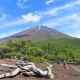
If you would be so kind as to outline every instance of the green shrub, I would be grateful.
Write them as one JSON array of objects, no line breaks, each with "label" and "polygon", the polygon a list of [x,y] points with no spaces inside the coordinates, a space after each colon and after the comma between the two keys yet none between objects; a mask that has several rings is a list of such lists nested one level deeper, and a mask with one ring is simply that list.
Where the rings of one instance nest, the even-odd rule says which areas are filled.
[{"label": "green shrub", "polygon": [[46,62],[46,59],[45,59],[41,57],[40,57],[28,56],[29,61],[38,62]]}]

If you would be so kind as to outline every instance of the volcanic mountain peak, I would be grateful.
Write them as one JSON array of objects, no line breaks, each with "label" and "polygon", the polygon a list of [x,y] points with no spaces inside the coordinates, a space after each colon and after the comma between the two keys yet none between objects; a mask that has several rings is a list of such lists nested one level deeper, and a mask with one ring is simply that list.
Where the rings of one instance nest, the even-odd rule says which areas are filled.
[{"label": "volcanic mountain peak", "polygon": [[29,29],[29,31],[39,32],[37,31],[41,30],[42,26],[36,26]]},{"label": "volcanic mountain peak", "polygon": [[14,38],[18,39],[22,38],[26,39],[30,40],[28,39],[39,38],[44,37],[49,38],[55,36],[69,36],[67,35],[62,33],[54,29],[52,29],[46,26],[35,26],[29,29],[27,29],[23,31],[18,33],[11,36],[10,36],[0,39],[0,43],[1,41],[5,41],[9,39],[14,39]]}]

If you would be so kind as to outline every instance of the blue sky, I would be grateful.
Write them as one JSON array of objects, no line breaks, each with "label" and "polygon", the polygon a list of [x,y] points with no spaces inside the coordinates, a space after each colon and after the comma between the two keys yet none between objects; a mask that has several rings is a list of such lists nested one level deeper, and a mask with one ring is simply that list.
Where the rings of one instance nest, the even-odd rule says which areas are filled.
[{"label": "blue sky", "polygon": [[75,37],[80,38],[80,0],[0,0],[0,38],[2,38],[19,32],[32,27],[38,25],[48,26],[48,27],[52,28],[69,35]]}]

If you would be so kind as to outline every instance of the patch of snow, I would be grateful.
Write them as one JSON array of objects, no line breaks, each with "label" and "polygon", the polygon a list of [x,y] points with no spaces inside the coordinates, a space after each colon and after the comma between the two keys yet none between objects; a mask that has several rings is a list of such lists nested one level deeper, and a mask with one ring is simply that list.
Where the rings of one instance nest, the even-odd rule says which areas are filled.
[{"label": "patch of snow", "polygon": [[38,26],[40,31],[41,27],[41,26]]},{"label": "patch of snow", "polygon": [[41,28],[41,26],[38,26],[37,33]]}]

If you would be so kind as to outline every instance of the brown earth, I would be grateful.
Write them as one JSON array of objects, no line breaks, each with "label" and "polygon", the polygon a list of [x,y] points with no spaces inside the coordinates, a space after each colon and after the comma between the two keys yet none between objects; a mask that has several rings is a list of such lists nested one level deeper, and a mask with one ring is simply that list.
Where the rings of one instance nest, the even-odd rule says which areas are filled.
[{"label": "brown earth", "polygon": [[[55,77],[51,80],[54,80],[80,80],[80,73],[76,71],[69,65],[67,65],[67,69],[66,69],[63,67],[55,63],[51,63],[53,66],[52,71]],[[18,74],[17,76],[10,78],[6,78],[0,79],[1,80],[50,80],[49,78],[40,77],[38,76],[39,77],[31,76],[26,76],[20,75]],[[12,71],[14,70],[6,67],[4,67],[0,66],[0,74],[6,73]],[[14,61],[6,60],[0,60],[0,63],[12,64],[16,64],[15,63]],[[38,66],[40,65],[42,64],[38,64]],[[41,66],[44,67],[46,66]],[[78,65],[78,67],[79,67],[79,66]]]}]

